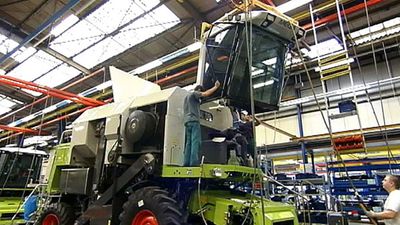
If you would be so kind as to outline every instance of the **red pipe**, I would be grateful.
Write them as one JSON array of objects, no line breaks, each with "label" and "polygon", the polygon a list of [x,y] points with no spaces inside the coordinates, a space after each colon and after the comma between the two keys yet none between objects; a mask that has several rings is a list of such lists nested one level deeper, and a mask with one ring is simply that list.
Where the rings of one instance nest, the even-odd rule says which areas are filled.
[{"label": "red pipe", "polygon": [[[4,125],[0,125],[0,129],[5,130],[11,131],[15,132],[26,133],[37,135],[41,134],[40,133],[40,131],[34,129],[19,127],[12,127]],[[48,134],[48,132],[45,133]]]},{"label": "red pipe", "polygon": [[67,92],[48,87],[35,84],[35,83],[22,80],[13,77],[2,75],[0,75],[0,83],[27,89],[30,90],[57,97],[62,99],[71,100],[80,104],[95,106],[104,105],[105,103],[100,101],[89,98],[84,97]]},{"label": "red pipe", "polygon": [[[2,120],[11,116],[21,111],[39,103],[49,98],[49,96],[45,96],[29,104],[22,107],[7,114],[1,117],[0,116],[0,120]],[[104,68],[102,68],[72,83],[60,89],[61,90],[65,90],[90,78],[94,76],[99,74],[100,72],[104,72]]]},{"label": "red pipe", "polygon": [[275,5],[272,0],[265,0],[261,1],[263,2],[270,5],[275,7]]},{"label": "red pipe", "polygon": [[70,97],[47,91],[48,90],[41,89],[37,87],[33,87],[25,84],[12,81],[5,79],[0,75],[0,83],[16,87],[18,87],[46,94],[59,98],[73,101],[80,104],[87,105],[87,104],[91,105],[93,104],[83,101],[78,100],[80,99],[73,99]]},{"label": "red pipe", "polygon": [[[93,108],[93,106],[89,106],[73,112],[69,114],[62,116],[58,117],[54,119],[38,125],[33,127],[33,128],[37,128],[35,129],[42,127],[47,126],[55,122],[68,118],[72,116],[83,112],[91,108]],[[157,84],[161,84],[171,80],[184,74],[187,73],[195,71],[197,69],[197,65],[193,67],[189,68],[179,72],[175,74],[165,78],[156,81]],[[20,132],[18,133],[12,134],[8,136],[1,139],[0,138],[0,142],[2,142],[11,138],[19,135],[23,133]],[[106,100],[105,99],[104,103],[108,103],[112,101],[112,98],[110,98]]]},{"label": "red pipe", "polygon": [[186,73],[192,72],[196,70],[197,70],[198,67],[196,66],[192,66],[194,67],[191,67],[187,69],[181,71],[173,75],[166,77],[155,82],[156,84],[160,84],[166,82],[167,82]]},{"label": "red pipe", "polygon": [[[354,6],[347,9],[341,11],[340,14],[343,15],[345,14],[348,15],[363,9],[365,9],[365,3],[361,3],[359,4]],[[338,18],[338,14],[336,13],[335,13],[318,20],[315,22],[315,26],[316,26],[330,22],[335,20]],[[384,0],[371,0],[366,3],[367,7],[372,6],[379,3],[383,1]],[[306,30],[310,30],[308,29],[312,28],[312,23],[310,23],[305,25],[302,27]]]},{"label": "red pipe", "polygon": [[[49,87],[36,84],[36,83],[23,80],[14,77],[2,75],[0,75],[0,79],[1,78],[9,80],[26,85],[28,89],[32,90],[36,90],[40,92],[45,94],[49,93],[50,95],[53,93],[58,93],[58,94],[67,96],[71,98],[75,98],[78,99],[83,102],[88,102],[89,106],[91,102],[94,105],[103,105],[104,103],[100,101],[89,98],[88,98],[81,96],[68,92]],[[45,91],[40,91],[43,90]]]}]

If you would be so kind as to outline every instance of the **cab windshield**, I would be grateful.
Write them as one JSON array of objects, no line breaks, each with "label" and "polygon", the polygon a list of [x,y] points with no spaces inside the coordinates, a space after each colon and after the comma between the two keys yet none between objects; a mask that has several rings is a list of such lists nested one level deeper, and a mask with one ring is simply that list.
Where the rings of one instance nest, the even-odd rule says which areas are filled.
[{"label": "cab windshield", "polygon": [[29,154],[24,154],[8,152],[4,152],[0,154],[0,183],[3,188],[24,188],[29,181],[37,182],[39,177],[42,157],[36,156]]},{"label": "cab windshield", "polygon": [[231,105],[244,109],[250,110],[250,77],[252,80],[253,95],[256,113],[278,109],[284,72],[284,60],[288,49],[287,42],[280,38],[260,28],[253,26],[252,31],[252,42],[251,40],[252,58],[251,69],[249,69],[248,51],[248,47],[246,43],[246,36],[245,27],[242,23],[227,27],[208,38],[207,45],[206,63],[203,84],[207,88],[211,87],[217,78],[223,84],[223,88],[217,93],[218,97],[223,97],[229,99]]}]

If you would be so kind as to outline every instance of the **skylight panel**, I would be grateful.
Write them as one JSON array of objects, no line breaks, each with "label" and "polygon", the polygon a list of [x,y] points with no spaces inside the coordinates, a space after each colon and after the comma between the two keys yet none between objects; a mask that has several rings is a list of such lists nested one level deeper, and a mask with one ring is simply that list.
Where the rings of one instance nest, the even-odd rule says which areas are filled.
[{"label": "skylight panel", "polygon": [[39,51],[36,53],[31,57],[19,65],[14,69],[7,74],[7,75],[15,77],[21,79],[29,81],[32,81],[43,74],[46,73],[55,67],[63,63],[59,60],[42,51]]},{"label": "skylight panel", "polygon": [[111,38],[108,38],[98,43],[94,46],[86,50],[82,53],[72,59],[80,64],[86,67],[91,68],[98,64],[119,53],[127,49],[116,42]]},{"label": "skylight panel", "polygon": [[104,33],[96,27],[86,20],[82,20],[61,35],[49,44],[51,48],[68,57],[73,56],[81,51],[86,48],[102,39],[104,37]]},{"label": "skylight panel", "polygon": [[91,14],[85,19],[104,33],[110,33],[115,30],[120,26],[128,22],[134,18],[138,16],[144,12],[142,8],[135,3],[134,1],[130,0],[112,0],[114,1],[109,1],[103,5],[101,7]]},{"label": "skylight panel", "polygon": [[37,52],[37,50],[36,49],[32,47],[27,47],[29,48],[22,47],[21,50],[23,51],[18,51],[11,56],[13,58],[17,61],[20,62],[22,62],[33,55],[33,54]]},{"label": "skylight panel", "polygon": [[133,46],[170,28],[174,26],[180,22],[179,18],[165,6],[162,5],[150,13],[134,22],[125,28],[121,30],[121,32],[114,36],[114,40],[116,40],[127,48]]},{"label": "skylight panel", "polygon": [[6,54],[12,50],[19,45],[18,44],[16,41],[15,41],[1,34],[0,35],[0,51],[2,54]]},{"label": "skylight panel", "polygon": [[148,14],[152,17],[152,18],[160,23],[165,28],[171,27],[174,25],[162,24],[164,23],[172,21],[179,21],[179,18],[170,10],[164,5],[162,5]]},{"label": "skylight panel", "polygon": [[5,98],[1,98],[0,103],[0,107],[5,107],[10,108],[16,105],[16,103]]},{"label": "skylight panel", "polygon": [[169,10],[166,6],[162,5],[153,11],[132,23],[123,29],[116,35],[114,37],[110,37],[96,44],[73,58],[75,61],[86,67],[91,68],[108,59],[145,40],[158,34],[180,22],[179,18]]},{"label": "skylight panel", "polygon": [[42,93],[33,91],[32,90],[24,89],[20,89],[24,91],[24,92],[28,92],[27,93],[32,95],[33,96],[37,97],[42,95]]},{"label": "skylight panel", "polygon": [[51,30],[51,34],[58,36],[63,32],[69,28],[77,22],[79,21],[79,18],[76,16],[72,14],[65,19],[53,29]]},{"label": "skylight panel", "polygon": [[11,108],[17,104],[15,103],[14,102],[7,99],[6,98],[6,97],[1,95],[0,98],[0,115],[1,115],[10,111],[11,111]]},{"label": "skylight panel", "polygon": [[[6,54],[18,46],[18,43],[15,41],[1,34],[0,35],[0,53],[5,54]],[[21,47],[20,49],[13,54],[11,55],[13,56],[10,57],[19,62],[21,62],[29,57],[34,53],[36,52],[35,48],[29,47],[30,48]]]},{"label": "skylight panel", "polygon": [[159,4],[159,0],[148,0],[144,1],[140,0],[110,0],[99,8],[58,37],[50,44],[50,47],[55,50],[68,57],[72,57],[80,52],[84,49],[99,41],[107,35],[113,32],[120,26],[128,22],[137,17],[141,14]]},{"label": "skylight panel", "polygon": [[62,64],[53,70],[42,77],[35,81],[35,83],[53,88],[61,84],[66,82],[80,74],[80,73],[81,72],[76,69],[65,64]]},{"label": "skylight panel", "polygon": [[4,107],[0,105],[0,115],[2,115],[6,113],[11,111],[11,109],[6,107]]},{"label": "skylight panel", "polygon": [[135,3],[143,9],[143,10],[148,11],[152,8],[156,6],[156,5],[160,3],[160,1],[158,0],[144,0],[146,1],[140,0],[135,0]]}]

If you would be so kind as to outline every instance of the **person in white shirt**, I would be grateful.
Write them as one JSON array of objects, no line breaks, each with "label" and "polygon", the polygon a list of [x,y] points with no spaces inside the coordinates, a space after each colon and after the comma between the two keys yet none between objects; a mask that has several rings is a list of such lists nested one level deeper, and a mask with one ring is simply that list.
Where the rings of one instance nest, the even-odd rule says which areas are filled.
[{"label": "person in white shirt", "polygon": [[376,212],[370,211],[366,212],[366,215],[371,218],[375,218],[379,220],[383,220],[383,222],[387,225],[400,225],[400,189],[399,191],[400,185],[400,178],[397,176],[391,175],[387,175],[382,182],[382,185],[385,190],[389,193],[389,195],[385,202],[384,207],[384,211],[382,212]]}]

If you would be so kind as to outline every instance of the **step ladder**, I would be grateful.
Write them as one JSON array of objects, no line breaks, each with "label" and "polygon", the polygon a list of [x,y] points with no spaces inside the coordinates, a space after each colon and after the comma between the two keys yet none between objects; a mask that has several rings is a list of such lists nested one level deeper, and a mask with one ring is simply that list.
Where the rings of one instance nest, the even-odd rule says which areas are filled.
[{"label": "step ladder", "polygon": [[[340,11],[339,2],[340,1],[336,0],[336,5],[341,35],[342,50],[336,52],[327,56],[322,56],[320,55],[318,39],[315,23],[314,14],[318,12],[318,10],[313,10],[311,4],[309,5],[314,39],[317,50],[318,67],[315,71],[319,72],[324,98],[326,115],[328,127],[328,131],[330,134],[332,141],[332,146],[335,154],[349,154],[357,152],[366,152],[365,138],[363,134],[363,130],[360,117],[358,111],[358,106],[356,94],[354,90],[354,82],[350,64],[355,60],[349,57],[345,36],[343,28],[343,24]],[[355,104],[355,109],[350,111],[342,112],[338,114],[329,114],[331,105],[327,93],[327,82],[336,79],[342,78],[343,77],[347,77],[350,82],[351,88],[353,89],[352,94],[353,95],[352,100]],[[356,116],[357,118],[359,128],[359,132],[354,135],[360,136],[362,141],[357,144],[350,145],[346,148],[336,147],[340,145],[335,144],[335,140],[339,139],[347,140],[347,138],[342,136],[335,136],[332,127],[332,120],[341,119],[351,116]],[[355,149],[351,149],[352,145]]]}]

